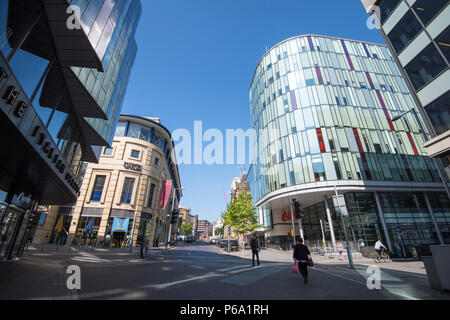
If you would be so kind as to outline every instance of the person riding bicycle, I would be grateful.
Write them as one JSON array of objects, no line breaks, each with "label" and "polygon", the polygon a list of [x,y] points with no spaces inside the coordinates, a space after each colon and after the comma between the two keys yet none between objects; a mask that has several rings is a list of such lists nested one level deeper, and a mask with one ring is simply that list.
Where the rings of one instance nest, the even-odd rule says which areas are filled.
[{"label": "person riding bicycle", "polygon": [[386,246],[384,246],[382,242],[380,241],[382,240],[378,240],[375,244],[375,250],[379,258],[381,258],[381,255],[382,251],[387,250]]}]

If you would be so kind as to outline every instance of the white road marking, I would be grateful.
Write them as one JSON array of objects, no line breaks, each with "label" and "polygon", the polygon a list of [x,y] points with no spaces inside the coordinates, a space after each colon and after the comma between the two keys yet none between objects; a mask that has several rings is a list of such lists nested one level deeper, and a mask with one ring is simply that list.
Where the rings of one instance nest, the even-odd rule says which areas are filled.
[{"label": "white road marking", "polygon": [[[124,289],[114,289],[110,290],[93,293],[90,293],[78,295],[79,294],[74,295],[79,299],[86,299],[105,296],[109,296],[117,294],[122,294],[128,292],[128,290]],[[72,299],[73,295],[69,296],[52,297],[34,298],[28,300],[63,300]]]},{"label": "white road marking", "polygon": [[234,274],[243,272],[257,269],[262,268],[261,264],[260,266],[250,267],[248,267],[244,269],[232,271],[228,272],[231,274]]},{"label": "white road marking", "polygon": [[227,268],[216,270],[219,272],[224,272],[236,269],[245,268],[249,267],[247,266],[249,265],[238,265],[240,266],[235,266]]},{"label": "white road marking", "polygon": [[141,288],[149,288],[164,289],[171,286],[184,283],[208,278],[217,277],[223,276],[223,274],[219,274],[214,272],[212,272],[205,275],[187,279],[173,282],[163,284],[151,285],[141,286]]}]

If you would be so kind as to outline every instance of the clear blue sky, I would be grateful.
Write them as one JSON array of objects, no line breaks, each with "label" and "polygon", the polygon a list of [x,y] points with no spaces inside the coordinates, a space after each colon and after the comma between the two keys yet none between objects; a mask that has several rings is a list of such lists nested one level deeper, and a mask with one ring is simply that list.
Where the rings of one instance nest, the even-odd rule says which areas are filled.
[{"label": "clear blue sky", "polygon": [[[131,77],[122,112],[133,115],[160,117],[163,125],[171,131],[182,127],[193,132],[194,121],[202,120],[204,129],[215,128],[222,130],[241,128],[247,130],[250,126],[249,97],[248,90],[256,64],[268,49],[284,39],[301,34],[318,34],[379,43],[384,43],[378,30],[369,30],[366,26],[367,17],[360,0],[333,1],[329,0],[221,0],[142,0],[143,11],[136,37],[139,49]],[[232,179],[239,175],[239,166],[215,165],[179,165],[182,184],[185,188],[181,204],[192,209],[192,213],[211,222],[219,218],[225,207],[223,188],[229,192]]]}]

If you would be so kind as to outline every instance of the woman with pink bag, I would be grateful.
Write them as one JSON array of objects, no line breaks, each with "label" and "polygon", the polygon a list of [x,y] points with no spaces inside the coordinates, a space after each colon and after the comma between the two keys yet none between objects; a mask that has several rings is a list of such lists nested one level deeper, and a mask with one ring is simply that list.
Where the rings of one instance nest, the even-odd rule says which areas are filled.
[{"label": "woman with pink bag", "polygon": [[[304,278],[304,283],[306,284],[308,280],[308,265],[312,266],[313,265],[311,255],[309,250],[307,246],[303,244],[303,239],[299,238],[297,238],[297,243],[294,248],[294,250],[293,257],[295,266],[293,267],[292,271],[296,273],[299,270],[301,274]],[[296,271],[297,267],[298,265],[298,270]]]}]

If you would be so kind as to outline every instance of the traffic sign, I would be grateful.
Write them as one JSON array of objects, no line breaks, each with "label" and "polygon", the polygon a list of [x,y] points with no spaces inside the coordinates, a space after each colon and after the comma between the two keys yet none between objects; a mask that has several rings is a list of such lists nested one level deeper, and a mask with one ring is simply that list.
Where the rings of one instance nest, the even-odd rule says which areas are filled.
[{"label": "traffic sign", "polygon": [[322,222],[324,226],[324,230],[325,232],[329,232],[330,230],[329,223],[325,221],[322,221]]},{"label": "traffic sign", "polygon": [[339,198],[335,197],[337,196],[332,196],[334,206],[336,210],[336,214],[339,218],[342,213],[342,216],[348,216],[348,212],[347,209],[344,195],[339,195]]},{"label": "traffic sign", "polygon": [[402,227],[398,226],[396,228],[397,233],[401,234],[402,232],[401,228]]}]

